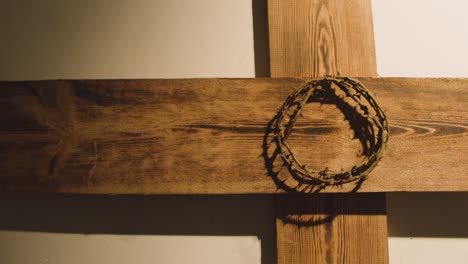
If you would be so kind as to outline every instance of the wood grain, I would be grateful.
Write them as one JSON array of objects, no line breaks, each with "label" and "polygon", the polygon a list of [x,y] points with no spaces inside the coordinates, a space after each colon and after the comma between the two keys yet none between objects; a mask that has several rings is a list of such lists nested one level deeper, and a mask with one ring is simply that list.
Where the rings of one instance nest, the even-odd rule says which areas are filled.
[{"label": "wood grain", "polygon": [[276,200],[276,216],[278,259],[277,263],[388,263],[386,214],[384,194],[378,193],[370,194],[320,194],[298,195],[277,195]]},{"label": "wood grain", "polygon": [[[299,76],[313,76],[318,77],[340,73],[349,76],[372,76],[377,76],[370,0],[334,0],[330,1],[314,0],[299,0],[291,1],[269,0],[269,21],[271,73],[273,77]],[[340,195],[320,195],[300,197],[277,197],[276,203],[277,243],[278,264],[293,263],[388,263],[388,244],[385,205],[385,193],[356,196],[356,194]],[[357,164],[358,155],[352,151],[357,147],[342,137],[348,128],[342,127],[327,133],[327,138],[338,144],[329,144],[320,150],[322,156],[329,158],[323,163],[335,170]],[[318,224],[305,226],[285,224],[285,215],[296,220],[308,220]],[[331,157],[344,157],[340,163]],[[332,113],[334,109],[319,109],[328,113]],[[307,164],[314,163],[309,158]],[[365,210],[372,212],[366,215]]]},{"label": "wood grain", "polygon": [[350,76],[373,77],[377,76],[372,14],[370,0],[334,0],[330,1],[322,0],[296,0],[292,1],[268,0],[269,32],[270,65],[272,77],[294,77],[335,75],[339,73]]},{"label": "wood grain", "polygon": [[[7,191],[33,191],[87,193],[141,193],[145,194],[214,193],[274,193],[281,192],[267,174],[262,146],[267,125],[281,105],[283,101],[304,79],[287,78],[283,79],[193,79],[171,80],[113,80],[0,82],[0,189]],[[468,79],[374,78],[360,78],[374,94],[389,118],[390,137],[383,159],[358,191],[363,192],[415,191],[468,191],[468,148],[467,123]],[[289,140],[294,144],[302,160],[316,161],[308,165],[319,169],[328,163],[337,165],[348,163],[346,155],[325,155],[330,147],[336,145],[356,154],[359,144],[348,144],[352,137],[346,122],[329,111],[333,107],[323,105],[324,111],[311,112],[309,117],[299,122]],[[322,192],[349,192],[355,185],[325,188]],[[338,142],[331,141],[329,137],[341,131],[346,132]],[[281,172],[280,177],[288,178],[287,172]]]}]

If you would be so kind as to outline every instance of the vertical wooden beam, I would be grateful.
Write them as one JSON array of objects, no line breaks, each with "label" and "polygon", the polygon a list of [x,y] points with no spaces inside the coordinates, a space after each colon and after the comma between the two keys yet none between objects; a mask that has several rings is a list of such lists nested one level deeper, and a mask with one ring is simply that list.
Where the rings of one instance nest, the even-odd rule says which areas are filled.
[{"label": "vertical wooden beam", "polygon": [[381,193],[367,193],[365,194],[324,194],[302,195],[278,195],[275,200],[276,205],[277,255],[279,264],[328,263],[388,263],[388,249],[385,204],[385,195]]},{"label": "vertical wooden beam", "polygon": [[[377,76],[372,16],[370,0],[296,0],[292,1],[268,0],[270,60],[271,77],[319,77],[327,75],[366,76],[373,77]],[[385,193],[377,194],[326,194],[300,195],[277,195],[276,200],[277,255],[279,264],[306,263],[388,263],[388,238],[385,205]]]},{"label": "vertical wooden beam", "polygon": [[342,75],[361,77],[377,77],[372,14],[370,0],[294,0],[290,1],[276,0],[269,0],[268,4],[270,61],[271,77],[322,77],[326,75],[336,75],[339,71]]}]

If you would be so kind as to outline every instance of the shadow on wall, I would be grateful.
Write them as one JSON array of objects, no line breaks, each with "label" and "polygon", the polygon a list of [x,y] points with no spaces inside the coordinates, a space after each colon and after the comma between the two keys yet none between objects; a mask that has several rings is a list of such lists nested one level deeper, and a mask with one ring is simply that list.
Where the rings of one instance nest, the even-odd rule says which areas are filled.
[{"label": "shadow on wall", "polygon": [[389,193],[387,196],[387,205],[389,236],[396,237],[429,237],[442,238],[446,237],[451,238],[468,238],[468,229],[467,225],[468,221],[468,193]]},{"label": "shadow on wall", "polygon": [[255,73],[255,77],[270,77],[269,45],[268,25],[267,0],[252,0],[253,26],[254,39]]},{"label": "shadow on wall", "polygon": [[92,195],[46,194],[36,193],[0,193],[0,209],[2,213],[0,220],[0,230],[88,234],[185,235],[218,236],[256,236],[261,240],[262,264],[275,263],[275,253],[276,249],[274,233],[275,228],[272,196],[260,195],[159,195],[155,196],[125,195],[116,196]]}]

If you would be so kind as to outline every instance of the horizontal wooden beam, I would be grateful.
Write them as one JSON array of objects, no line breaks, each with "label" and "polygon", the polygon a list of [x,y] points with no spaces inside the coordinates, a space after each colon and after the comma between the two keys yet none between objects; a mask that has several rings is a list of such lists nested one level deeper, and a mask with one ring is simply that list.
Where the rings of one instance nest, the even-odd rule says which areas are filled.
[{"label": "horizontal wooden beam", "polygon": [[[267,126],[284,100],[304,79],[192,79],[170,80],[97,80],[0,82],[0,190],[84,193],[134,194],[271,193],[281,192],[266,170],[264,155],[266,151],[264,141]],[[383,159],[357,191],[362,192],[419,191],[468,191],[468,79],[382,78],[360,78],[362,82],[370,89],[387,114],[390,128],[390,137]],[[289,141],[302,159],[313,168],[320,168],[328,164],[337,169],[351,167],[358,157],[359,146],[339,112],[330,105],[312,106],[303,121],[297,124]],[[355,183],[339,187],[328,187],[321,192],[347,192],[355,188]],[[287,183],[288,176],[286,171],[280,173],[279,180]]]}]

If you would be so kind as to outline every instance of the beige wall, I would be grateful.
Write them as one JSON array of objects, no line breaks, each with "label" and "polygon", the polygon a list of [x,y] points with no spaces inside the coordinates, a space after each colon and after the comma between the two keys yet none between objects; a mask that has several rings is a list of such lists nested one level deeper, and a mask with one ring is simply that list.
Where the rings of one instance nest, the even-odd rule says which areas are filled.
[{"label": "beige wall", "polygon": [[[119,0],[69,1],[0,0],[0,80],[75,78],[143,78],[232,77],[253,77],[255,73],[251,1],[208,0],[198,1],[167,1]],[[0,263],[261,263],[274,263],[274,228],[271,196],[252,195],[248,196],[89,196],[42,194],[0,194]],[[467,5],[462,1],[402,1],[384,1],[374,0],[373,4],[379,74],[383,76],[468,76],[468,30],[468,18],[464,13]],[[389,194],[388,201],[391,263],[465,263],[468,258],[467,194]]]},{"label": "beige wall", "polygon": [[2,39],[0,44],[2,59],[0,63],[0,79],[82,78],[173,78],[196,77],[254,77],[254,57],[251,7],[252,1],[205,0],[201,1],[189,0],[82,0],[78,1],[70,0],[63,1],[51,0],[0,0],[0,27]]}]

